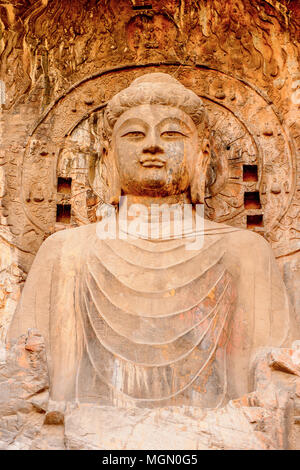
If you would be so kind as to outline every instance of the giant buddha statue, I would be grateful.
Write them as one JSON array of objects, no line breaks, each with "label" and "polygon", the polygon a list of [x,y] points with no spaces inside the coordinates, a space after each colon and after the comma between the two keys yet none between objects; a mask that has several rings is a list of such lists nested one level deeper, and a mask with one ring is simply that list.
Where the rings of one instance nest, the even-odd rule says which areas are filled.
[{"label": "giant buddha statue", "polygon": [[[37,329],[45,339],[51,386],[52,400],[131,408],[148,408],[183,405],[212,409],[225,405],[228,401],[251,391],[251,363],[258,349],[270,346],[281,347],[290,340],[289,306],[286,291],[270,247],[261,236],[252,232],[203,219],[197,225],[197,207],[203,207],[207,169],[210,158],[211,140],[203,102],[197,95],[168,74],[150,73],[138,78],[109,101],[104,114],[102,151],[92,173],[94,189],[116,216],[117,235],[113,237],[99,235],[99,226],[110,215],[104,215],[101,221],[77,228],[57,232],[45,241],[38,252],[28,277],[9,332],[9,338],[15,338],[32,328]],[[135,221],[133,207],[193,206],[190,228],[172,226],[165,235],[159,229],[154,237],[144,229],[153,222],[143,214],[143,231],[134,234],[129,229]],[[128,211],[121,225],[119,201],[126,197]],[[159,225],[162,221],[159,216],[155,223]],[[199,245],[192,240],[202,240]]]}]

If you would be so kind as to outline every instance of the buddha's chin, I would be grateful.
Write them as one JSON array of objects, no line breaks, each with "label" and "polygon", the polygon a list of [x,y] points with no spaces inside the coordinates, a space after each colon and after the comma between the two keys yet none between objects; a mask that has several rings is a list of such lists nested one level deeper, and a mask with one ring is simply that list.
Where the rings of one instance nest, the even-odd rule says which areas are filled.
[{"label": "buddha's chin", "polygon": [[129,194],[142,196],[159,197],[164,197],[169,196],[174,194],[174,186],[168,182],[168,178],[164,168],[159,169],[157,168],[148,168],[143,174],[139,173],[139,178],[135,178],[128,181],[126,185],[122,188],[124,193],[125,194]]},{"label": "buddha's chin", "polygon": [[140,184],[142,189],[146,191],[148,190],[153,191],[160,189],[161,189],[166,186],[167,181],[166,180],[166,176],[165,172],[157,171],[157,169],[151,171],[149,171],[147,175],[146,175],[141,179]]}]

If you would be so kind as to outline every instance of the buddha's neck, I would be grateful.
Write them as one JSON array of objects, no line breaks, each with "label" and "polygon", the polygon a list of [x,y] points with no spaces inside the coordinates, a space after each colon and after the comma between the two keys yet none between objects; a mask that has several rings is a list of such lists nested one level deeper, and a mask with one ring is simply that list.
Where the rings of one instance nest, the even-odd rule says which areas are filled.
[{"label": "buddha's neck", "polygon": [[163,197],[140,196],[136,195],[125,195],[122,197],[126,197],[127,208],[129,209],[131,205],[136,204],[140,204],[146,206],[148,209],[152,205],[158,205],[160,206],[166,204],[170,205],[179,204],[177,205],[191,204],[191,201],[189,191],[180,194]]},{"label": "buddha's neck", "polygon": [[198,229],[195,218],[195,208],[191,206],[191,201],[188,193],[184,193],[176,196],[161,197],[129,196],[124,197],[119,208],[119,225],[122,231],[130,233],[138,229],[139,235],[146,238],[164,239],[170,237],[180,238],[186,233],[192,233]]}]

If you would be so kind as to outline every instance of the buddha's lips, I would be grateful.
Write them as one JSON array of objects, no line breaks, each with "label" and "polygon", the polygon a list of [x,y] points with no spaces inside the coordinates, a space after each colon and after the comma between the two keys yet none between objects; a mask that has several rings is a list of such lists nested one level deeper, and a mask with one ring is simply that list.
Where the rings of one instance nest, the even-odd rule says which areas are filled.
[{"label": "buddha's lips", "polygon": [[166,162],[164,161],[166,160],[156,159],[151,160],[153,159],[142,160],[142,158],[140,162],[143,167],[149,167],[149,168],[153,167],[160,168],[164,166]]}]

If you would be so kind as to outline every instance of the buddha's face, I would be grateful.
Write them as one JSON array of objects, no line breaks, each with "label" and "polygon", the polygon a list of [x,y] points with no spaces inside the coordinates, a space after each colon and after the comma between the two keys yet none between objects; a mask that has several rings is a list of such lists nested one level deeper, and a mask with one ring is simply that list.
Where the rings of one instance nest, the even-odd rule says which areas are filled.
[{"label": "buddha's face", "polygon": [[188,190],[193,174],[198,150],[198,136],[195,124],[187,114],[179,109],[163,105],[141,105],[132,108],[121,115],[114,127],[112,139],[112,146],[119,174],[121,187],[123,194],[155,196],[169,196],[183,193]]}]

